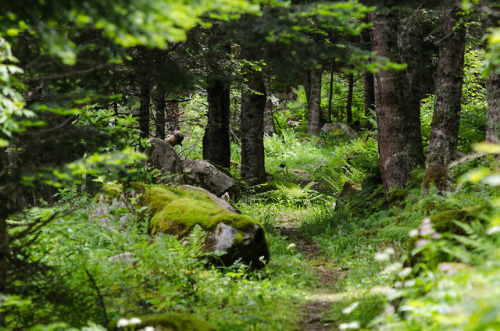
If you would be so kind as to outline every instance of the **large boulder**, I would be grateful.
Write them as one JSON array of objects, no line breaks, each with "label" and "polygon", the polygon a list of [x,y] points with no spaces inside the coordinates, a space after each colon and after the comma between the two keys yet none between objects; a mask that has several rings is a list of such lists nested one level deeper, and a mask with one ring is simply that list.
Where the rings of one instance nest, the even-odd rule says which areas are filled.
[{"label": "large boulder", "polygon": [[236,184],[232,178],[207,161],[199,159],[195,159],[193,160],[188,160],[184,161],[184,167],[186,170],[186,178],[189,183],[193,185],[199,186],[213,193],[218,196],[220,196],[226,192],[230,192],[234,191]]},{"label": "large boulder", "polygon": [[322,127],[321,131],[330,134],[332,134],[337,137],[342,138],[354,139],[358,137],[357,133],[347,125],[342,123],[327,123]]},{"label": "large boulder", "polygon": [[225,265],[230,265],[239,260],[254,267],[261,267],[263,261],[269,260],[269,251],[267,239],[264,229],[257,221],[248,216],[240,214],[226,207],[227,202],[212,195],[208,191],[190,186],[180,186],[175,188],[159,185],[155,185],[144,188],[143,204],[149,206],[151,211],[149,225],[149,230],[151,234],[165,233],[179,236],[181,238],[188,236],[197,224],[203,229],[206,235],[204,250],[208,252],[222,251],[226,253],[216,259],[215,263],[220,262]]},{"label": "large boulder", "polygon": [[170,176],[174,176],[167,182],[173,182],[177,184],[184,184],[183,172],[182,163],[178,156],[176,151],[173,146],[169,143],[161,139],[157,138],[150,139],[151,145],[146,151],[146,155],[148,156],[148,159],[152,166],[160,170],[162,175],[167,178]]}]

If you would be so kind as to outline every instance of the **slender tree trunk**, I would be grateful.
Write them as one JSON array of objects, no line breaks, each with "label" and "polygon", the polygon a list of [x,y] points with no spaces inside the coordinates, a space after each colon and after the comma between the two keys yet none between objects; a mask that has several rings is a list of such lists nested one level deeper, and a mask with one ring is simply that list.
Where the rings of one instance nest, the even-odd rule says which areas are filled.
[{"label": "slender tree trunk", "polygon": [[353,121],[352,118],[352,105],[353,99],[354,79],[354,75],[350,74],[347,76],[348,80],[348,92],[346,106],[346,112],[347,124],[351,126]]},{"label": "slender tree trunk", "polygon": [[[8,206],[11,199],[10,198],[11,194],[4,188],[2,192],[0,189],[0,267],[0,294],[6,293],[8,283],[7,276],[9,267],[8,258],[10,246],[10,243],[6,221],[9,214]],[[0,148],[0,186],[8,187],[7,171],[9,163],[6,148]],[[0,312],[0,325],[5,325],[5,314]]]},{"label": "slender tree trunk", "polygon": [[216,79],[211,82],[207,88],[208,108],[208,112],[207,125],[203,139],[203,158],[212,162],[213,164],[224,167],[229,169],[230,165],[230,159],[231,151],[230,147],[229,130],[230,102],[230,91],[221,79]]},{"label": "slender tree trunk", "polygon": [[335,64],[335,60],[332,60],[332,63],[330,73],[329,91],[328,110],[328,122],[331,123],[332,123],[332,109],[333,89],[333,84]]},{"label": "slender tree trunk", "polygon": [[[491,143],[500,144],[500,73],[491,72],[486,82],[488,109],[486,135],[486,141]],[[483,0],[481,11],[485,16],[483,19],[483,32],[486,33],[488,29],[497,26],[500,19],[500,11],[493,0]]]},{"label": "slender tree trunk", "polygon": [[271,89],[271,79],[269,69],[266,65],[263,70],[263,78],[266,90],[266,94],[267,96],[265,109],[264,114],[264,134],[271,135],[276,132],[275,124],[274,122],[273,107]]},{"label": "slender tree trunk", "polygon": [[165,131],[166,117],[165,119],[166,106],[165,93],[160,92],[156,92],[153,96],[153,101],[155,108],[155,137],[164,140],[166,137]]},{"label": "slender tree trunk", "polygon": [[320,130],[321,110],[321,93],[322,77],[323,69],[315,69],[311,71],[310,99],[309,103],[309,112],[307,132],[308,134],[319,135]]},{"label": "slender tree trunk", "polygon": [[[375,111],[375,98],[374,75],[367,70],[363,70],[363,85],[364,107],[364,113],[366,117],[370,117]],[[362,49],[369,51],[371,50],[371,38],[369,29],[364,29],[360,35],[361,39],[361,44]],[[369,122],[364,125],[370,129],[371,126]]]},{"label": "slender tree trunk", "polygon": [[179,102],[177,101],[168,101],[166,104],[166,123],[167,131],[172,133],[172,132],[176,130],[180,130],[180,121],[179,119],[180,115]]},{"label": "slender tree trunk", "polygon": [[488,109],[487,120],[486,141],[491,143],[500,144],[500,74],[495,73],[491,73],[486,82],[487,94]]},{"label": "slender tree trunk", "polygon": [[[399,71],[391,70],[381,70],[375,74],[376,112],[379,132],[378,138],[380,158],[379,159],[381,172],[387,196],[390,189],[396,187],[404,187],[410,179],[411,171],[424,163],[423,151],[421,135],[419,99],[414,96],[415,91],[411,89],[412,83],[418,85],[417,81],[409,82],[407,77],[416,77],[403,70]],[[388,13],[369,13],[370,20],[373,24],[371,32],[372,49],[377,55],[385,57],[395,62],[399,61],[398,36],[398,24],[401,18],[395,10]],[[412,68],[413,63],[409,63],[407,71]]]},{"label": "slender tree trunk", "polygon": [[[263,142],[264,134],[264,113],[266,102],[266,90],[261,71],[253,71],[247,75],[247,85],[250,90],[242,91],[241,118],[241,178],[251,184],[257,184],[266,181],[264,146]],[[241,52],[241,56],[246,59],[255,60],[257,57],[254,50],[242,48]]]},{"label": "slender tree trunk", "polygon": [[140,138],[149,138],[150,132],[149,124],[150,114],[150,101],[151,87],[148,79],[144,79],[141,84],[140,89],[140,97],[139,116],[139,120]]},{"label": "slender tree trunk", "polygon": [[440,192],[447,190],[449,185],[448,174],[448,165],[455,155],[457,147],[460,119],[463,73],[465,45],[465,28],[462,24],[458,24],[460,19],[459,13],[461,9],[458,3],[450,8],[444,9],[442,24],[442,40],[440,46],[440,56],[438,64],[438,77],[430,139],[425,172],[424,187],[427,188],[434,183]]}]

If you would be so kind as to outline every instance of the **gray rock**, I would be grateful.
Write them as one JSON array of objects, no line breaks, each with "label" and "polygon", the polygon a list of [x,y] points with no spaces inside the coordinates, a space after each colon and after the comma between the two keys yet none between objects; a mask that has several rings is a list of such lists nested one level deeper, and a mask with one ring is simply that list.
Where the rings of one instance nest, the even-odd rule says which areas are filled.
[{"label": "gray rock", "polygon": [[335,136],[342,137],[346,137],[350,139],[354,139],[358,137],[357,133],[353,130],[347,125],[342,123],[326,123],[322,128],[321,130],[322,132],[334,134]]},{"label": "gray rock", "polygon": [[146,151],[149,161],[152,165],[161,171],[162,175],[168,176],[169,175],[177,175],[176,178],[172,178],[169,182],[173,182],[177,184],[184,184],[182,164],[173,146],[169,143],[161,139],[157,138],[154,138],[149,141],[153,144]]},{"label": "gray rock", "polygon": [[211,192],[217,196],[221,196],[226,192],[230,192],[235,188],[236,184],[234,180],[223,172],[207,161],[196,159],[194,160],[188,160],[184,161],[184,168],[189,171],[186,175],[187,180],[190,184],[201,187]]}]

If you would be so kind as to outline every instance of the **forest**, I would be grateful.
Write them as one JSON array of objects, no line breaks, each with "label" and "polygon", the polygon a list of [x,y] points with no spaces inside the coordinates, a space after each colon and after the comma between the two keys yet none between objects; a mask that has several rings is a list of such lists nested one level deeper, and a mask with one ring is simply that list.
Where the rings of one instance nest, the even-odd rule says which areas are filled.
[{"label": "forest", "polygon": [[500,38],[500,0],[343,0],[335,1],[313,0],[3,0],[0,16],[0,330],[59,331],[158,330],[500,330]]}]

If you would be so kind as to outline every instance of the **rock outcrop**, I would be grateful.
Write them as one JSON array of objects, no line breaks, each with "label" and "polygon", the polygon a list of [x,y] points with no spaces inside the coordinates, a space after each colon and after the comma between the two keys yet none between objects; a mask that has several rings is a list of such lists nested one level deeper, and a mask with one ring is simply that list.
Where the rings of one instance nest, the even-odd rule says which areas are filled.
[{"label": "rock outcrop", "polygon": [[202,189],[189,186],[181,186],[174,188],[158,185],[146,187],[143,197],[143,204],[150,207],[151,215],[149,222],[149,230],[151,234],[165,233],[179,236],[181,238],[189,235],[196,225],[200,226],[206,234],[204,250],[208,252],[222,251],[226,253],[212,261],[215,263],[221,262],[225,265],[230,265],[239,260],[254,267],[261,267],[269,258],[269,251],[267,238],[264,230],[260,223],[250,217],[232,210],[227,202]]},{"label": "rock outcrop", "polygon": [[177,184],[185,184],[185,181],[183,177],[183,170],[182,163],[177,154],[173,146],[169,143],[161,139],[157,138],[151,139],[152,146],[146,150],[146,154],[148,158],[151,165],[160,170],[162,175],[166,178],[170,178],[173,180],[164,180],[167,182],[173,182]]},{"label": "rock outcrop", "polygon": [[235,181],[229,176],[217,168],[209,162],[199,159],[192,160],[188,160],[184,161],[184,167],[186,171],[186,178],[188,183],[197,186],[201,187],[209,191],[218,196],[220,196],[226,192],[233,193],[236,187]]}]

